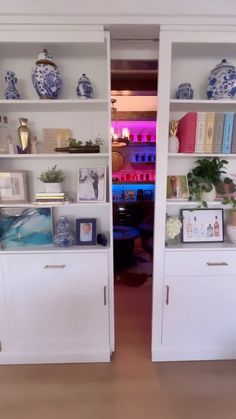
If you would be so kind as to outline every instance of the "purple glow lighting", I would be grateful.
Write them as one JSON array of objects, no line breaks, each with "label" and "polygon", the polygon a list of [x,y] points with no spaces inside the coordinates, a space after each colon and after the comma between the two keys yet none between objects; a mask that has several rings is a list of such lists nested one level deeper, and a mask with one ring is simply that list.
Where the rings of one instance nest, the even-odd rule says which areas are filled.
[{"label": "purple glow lighting", "polygon": [[[137,136],[142,134],[142,142],[146,142],[150,140],[151,137],[151,142],[155,142],[156,140],[156,135],[157,125],[156,121],[120,121],[118,122],[119,126],[119,129],[121,130],[127,127],[130,133],[130,137],[133,137],[133,142],[138,142]],[[117,121],[112,121],[112,126],[116,131],[117,127]]]}]

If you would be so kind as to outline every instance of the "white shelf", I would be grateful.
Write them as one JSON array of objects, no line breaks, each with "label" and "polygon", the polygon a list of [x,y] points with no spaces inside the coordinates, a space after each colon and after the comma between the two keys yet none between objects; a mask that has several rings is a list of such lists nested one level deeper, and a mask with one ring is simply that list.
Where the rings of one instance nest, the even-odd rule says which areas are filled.
[{"label": "white shelf", "polygon": [[31,112],[36,111],[45,112],[52,111],[56,112],[61,111],[70,111],[80,109],[91,110],[94,108],[98,109],[108,105],[108,99],[88,99],[84,100],[78,99],[54,99],[56,100],[37,99],[27,100],[29,99],[15,100],[5,100],[1,99],[0,102],[0,108],[9,111],[26,111]]},{"label": "white shelf", "polygon": [[107,157],[110,155],[107,153],[65,153],[57,152],[59,153],[45,154],[0,154],[0,159],[35,159],[56,158],[61,158],[65,159],[72,158],[92,158],[103,157]]},{"label": "white shelf", "polygon": [[173,245],[172,246],[169,242],[167,247],[165,247],[165,252],[183,252],[196,250],[203,251],[201,250],[208,251],[221,251],[225,249],[234,251],[236,250],[236,246],[231,243],[227,241],[223,242],[217,243],[180,243]]},{"label": "white shelf", "polygon": [[184,111],[188,112],[193,111],[207,111],[209,110],[217,112],[225,112],[229,110],[234,111],[235,109],[236,104],[236,100],[223,99],[217,100],[201,100],[195,99],[185,100],[171,99],[170,102],[170,111]]},{"label": "white shelf", "polygon": [[53,253],[85,253],[89,251],[91,253],[95,252],[97,253],[107,251],[110,247],[108,244],[105,248],[105,246],[98,245],[88,246],[78,246],[62,247],[58,247],[51,245],[47,245],[43,246],[31,247],[28,246],[25,248],[22,247],[21,249],[17,248],[18,249],[2,249],[0,250],[0,254],[19,254],[26,253],[24,254],[35,253],[41,253],[39,254],[46,253],[46,254]]},{"label": "white shelf", "polygon": [[235,158],[236,156],[236,154],[232,153],[225,154],[215,153],[168,153],[168,157],[180,158],[199,157],[205,158],[206,157],[210,157],[229,158]]},{"label": "white shelf", "polygon": [[82,202],[71,202],[65,203],[55,202],[50,202],[46,201],[48,202],[38,204],[38,203],[31,202],[21,203],[4,203],[0,202],[0,208],[37,208],[44,207],[42,208],[49,207],[75,207],[88,206],[92,205],[93,206],[107,206],[111,205],[107,202],[98,202],[94,201]]},{"label": "white shelf", "polygon": [[[172,199],[174,200],[166,200],[166,206],[179,206],[192,207],[194,208],[200,206],[201,203],[197,201],[193,201],[179,200],[175,199],[177,200]],[[228,209],[233,208],[229,205],[223,205],[222,203],[223,197],[222,200],[212,201],[207,202],[208,209],[210,207],[216,207],[226,209]],[[201,208],[204,209],[204,207]]]}]

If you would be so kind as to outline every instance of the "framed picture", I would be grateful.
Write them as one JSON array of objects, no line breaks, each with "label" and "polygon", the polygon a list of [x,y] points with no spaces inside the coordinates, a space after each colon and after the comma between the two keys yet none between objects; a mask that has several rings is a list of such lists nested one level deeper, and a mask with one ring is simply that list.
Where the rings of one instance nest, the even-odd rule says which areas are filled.
[{"label": "framed picture", "polygon": [[68,145],[68,140],[71,136],[71,132],[70,129],[64,128],[66,129],[56,128],[44,128],[43,131],[43,153],[49,154],[54,153],[56,153],[54,148],[60,148],[67,147]]},{"label": "framed picture", "polygon": [[2,208],[0,211],[0,231],[1,249],[8,249],[24,247],[24,248],[37,246],[52,245],[53,243],[52,215],[51,208],[46,207],[34,208],[19,208],[13,207],[15,208]]},{"label": "framed picture", "polygon": [[96,245],[96,219],[92,218],[84,218],[80,219],[76,219],[76,245]]},{"label": "framed picture", "polygon": [[106,198],[106,166],[101,166],[97,167],[80,168],[79,171],[77,189],[77,202],[105,202]]},{"label": "framed picture", "polygon": [[189,196],[187,177],[188,176],[176,175],[170,175],[172,176],[167,176],[167,199],[174,200],[187,200]]},{"label": "framed picture", "polygon": [[224,209],[198,209],[194,210],[190,209],[181,209],[182,229],[182,242],[186,243],[215,242],[223,242],[224,240],[223,210]]},{"label": "framed picture", "polygon": [[10,171],[12,172],[0,171],[0,202],[18,203],[22,203],[27,202],[27,197],[26,176],[26,171]]}]

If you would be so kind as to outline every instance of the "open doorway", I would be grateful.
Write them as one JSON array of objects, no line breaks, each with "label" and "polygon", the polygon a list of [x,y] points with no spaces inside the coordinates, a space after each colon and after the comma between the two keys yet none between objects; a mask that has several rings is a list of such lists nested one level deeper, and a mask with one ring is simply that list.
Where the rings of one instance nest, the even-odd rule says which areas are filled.
[{"label": "open doorway", "polygon": [[150,356],[151,338],[152,277],[153,267],[153,240],[154,218],[155,182],[156,139],[157,80],[157,60],[139,60],[111,60],[112,117],[112,125],[113,145],[112,149],[113,187],[113,222],[115,286],[116,352],[128,353],[134,349],[140,356]]}]

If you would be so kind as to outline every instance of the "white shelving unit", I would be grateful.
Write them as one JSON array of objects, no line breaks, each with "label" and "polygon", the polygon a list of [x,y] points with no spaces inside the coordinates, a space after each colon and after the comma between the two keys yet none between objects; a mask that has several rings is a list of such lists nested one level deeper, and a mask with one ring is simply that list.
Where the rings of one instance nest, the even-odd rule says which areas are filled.
[{"label": "white shelving unit", "polygon": [[[0,42],[0,71],[3,76],[6,70],[15,71],[18,81],[17,86],[21,100],[4,100],[5,85],[1,82],[0,91],[0,114],[8,117],[9,129],[15,143],[19,144],[17,133],[20,117],[27,117],[31,136],[36,135],[39,145],[39,154],[0,154],[0,165],[2,171],[26,170],[29,202],[18,204],[0,203],[1,208],[16,208],[51,207],[54,227],[59,216],[64,215],[71,219],[74,227],[77,218],[95,218],[97,222],[97,233],[102,233],[106,235],[108,242],[107,246],[76,246],[65,248],[30,246],[13,249],[2,249],[0,253],[0,302],[5,301],[0,306],[0,363],[75,362],[109,361],[111,353],[114,349],[113,259],[112,232],[112,201],[110,125],[110,47],[109,33],[100,26],[86,27],[48,26],[40,25],[36,27],[4,25],[1,29],[2,36]],[[62,97],[54,100],[39,100],[31,82],[31,72],[39,53],[46,47],[59,68],[63,82]],[[99,134],[104,141],[100,153],[86,154],[62,153],[42,154],[43,128],[70,128],[72,137],[83,141],[94,140]],[[77,203],[77,189],[79,168],[95,167],[106,166],[106,200],[102,202]],[[55,204],[35,205],[33,201],[36,193],[42,191],[42,185],[39,179],[40,172],[56,164],[64,173],[63,191],[72,199],[68,204]],[[85,72],[92,82],[94,93],[94,99],[86,100],[79,99],[76,94],[76,87],[81,74]],[[46,314],[40,317],[41,303],[45,299],[43,306]]]},{"label": "white shelving unit", "polygon": [[[158,125],[157,160],[155,217],[153,308],[152,349],[152,361],[162,361],[236,358],[236,351],[231,338],[236,334],[236,328],[232,319],[236,316],[235,302],[231,295],[236,293],[235,271],[236,248],[226,240],[222,243],[176,243],[165,245],[165,223],[166,213],[179,216],[181,208],[197,208],[198,202],[166,200],[166,179],[168,175],[186,175],[194,166],[197,159],[214,156],[228,160],[227,171],[235,174],[235,154],[202,154],[188,153],[168,154],[169,120],[178,119],[188,112],[234,112],[236,108],[236,100],[207,100],[206,92],[209,72],[223,57],[236,64],[235,46],[236,32],[220,30],[212,31],[181,27],[173,29],[169,26],[161,27],[159,58],[159,102]],[[194,92],[194,100],[175,100],[175,93],[179,84],[185,82],[191,82]],[[231,209],[218,201],[208,203],[209,208],[224,208],[225,218]]]}]

